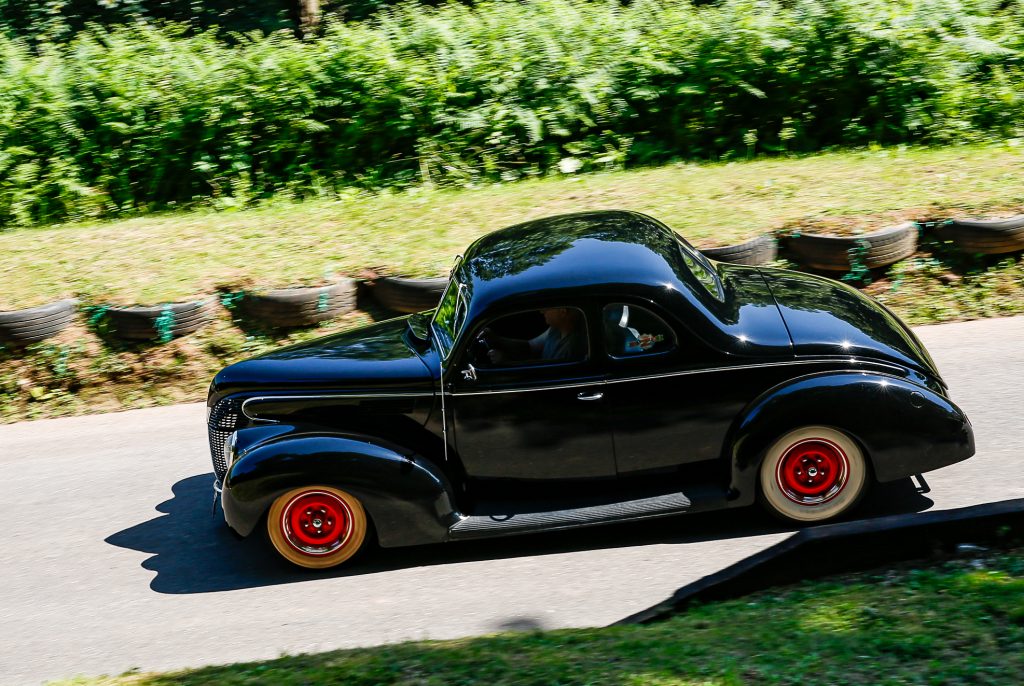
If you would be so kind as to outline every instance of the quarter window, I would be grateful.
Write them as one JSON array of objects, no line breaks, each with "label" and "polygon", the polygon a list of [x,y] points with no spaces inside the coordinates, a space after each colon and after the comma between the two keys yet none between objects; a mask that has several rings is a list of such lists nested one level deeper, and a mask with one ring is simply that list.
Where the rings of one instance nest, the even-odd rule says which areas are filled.
[{"label": "quarter window", "polygon": [[671,327],[657,315],[645,308],[631,304],[613,303],[606,306],[603,311],[603,321],[605,345],[609,355],[615,358],[629,358],[666,352],[676,347],[676,337]]}]

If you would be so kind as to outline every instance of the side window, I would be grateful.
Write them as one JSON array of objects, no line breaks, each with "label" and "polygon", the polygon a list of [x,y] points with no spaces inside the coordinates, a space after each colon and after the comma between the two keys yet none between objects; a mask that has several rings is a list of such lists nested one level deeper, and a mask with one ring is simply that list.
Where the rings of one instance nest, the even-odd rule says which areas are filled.
[{"label": "side window", "polygon": [[631,304],[611,303],[604,308],[602,317],[604,330],[605,347],[608,354],[615,358],[627,358],[666,352],[675,348],[677,344],[675,333],[667,323],[648,309]]},{"label": "side window", "polygon": [[576,307],[551,307],[518,313],[499,318],[475,333],[474,347],[469,355],[475,366],[483,368],[498,368],[579,362],[588,358],[588,337],[585,314]]}]

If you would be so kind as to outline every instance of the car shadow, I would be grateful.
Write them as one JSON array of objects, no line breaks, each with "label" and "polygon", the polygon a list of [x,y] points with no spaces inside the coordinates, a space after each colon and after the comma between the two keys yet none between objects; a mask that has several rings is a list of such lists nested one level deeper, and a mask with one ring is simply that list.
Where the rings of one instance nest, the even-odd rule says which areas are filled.
[{"label": "car shadow", "polygon": [[[278,558],[259,534],[241,540],[224,525],[220,510],[213,512],[211,491],[212,473],[185,478],[172,486],[173,497],[155,506],[159,516],[113,534],[104,540],[111,545],[151,554],[141,566],[157,573],[150,586],[156,592],[168,594],[206,593],[308,581],[312,576],[329,578],[376,573],[405,568],[656,544],[676,545],[784,532],[796,530],[765,516],[757,507],[516,537],[389,549],[374,549],[349,565],[333,570],[313,572],[296,568]],[[856,519],[927,510],[932,504],[908,479],[876,487],[856,512]]]}]

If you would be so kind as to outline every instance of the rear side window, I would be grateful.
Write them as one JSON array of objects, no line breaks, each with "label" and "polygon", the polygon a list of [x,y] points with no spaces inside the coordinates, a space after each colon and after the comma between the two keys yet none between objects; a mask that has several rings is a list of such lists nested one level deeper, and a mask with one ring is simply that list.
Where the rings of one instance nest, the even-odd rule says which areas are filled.
[{"label": "rear side window", "polygon": [[611,303],[604,308],[602,318],[606,351],[613,358],[630,358],[667,352],[676,348],[677,343],[675,334],[671,327],[657,315],[645,308],[631,304]]}]

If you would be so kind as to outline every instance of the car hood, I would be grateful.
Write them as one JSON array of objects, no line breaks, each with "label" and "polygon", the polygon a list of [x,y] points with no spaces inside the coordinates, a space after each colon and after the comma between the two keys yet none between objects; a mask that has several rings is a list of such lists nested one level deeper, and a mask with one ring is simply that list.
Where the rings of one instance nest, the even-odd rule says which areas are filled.
[{"label": "car hood", "polygon": [[933,361],[920,341],[904,323],[883,305],[840,282],[816,275],[771,268],[759,268],[773,294],[790,334],[795,355],[835,355],[865,357],[891,361],[914,368],[937,379],[942,380]]},{"label": "car hood", "polygon": [[228,366],[217,374],[211,386],[210,402],[232,393],[243,391],[286,391],[317,390],[394,393],[409,392],[432,392],[434,384],[427,364],[414,348],[409,335],[408,316],[391,320],[284,348]]}]

